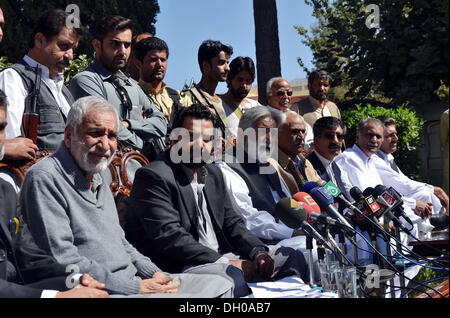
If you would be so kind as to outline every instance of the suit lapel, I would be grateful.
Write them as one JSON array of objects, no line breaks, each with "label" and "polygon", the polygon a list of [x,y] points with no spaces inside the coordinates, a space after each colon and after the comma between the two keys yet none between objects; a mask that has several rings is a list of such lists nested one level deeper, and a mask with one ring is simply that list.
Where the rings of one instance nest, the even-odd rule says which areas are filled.
[{"label": "suit lapel", "polygon": [[312,152],[307,158],[311,163],[318,173],[322,180],[326,181],[330,181],[330,177],[329,177],[327,172],[321,161],[319,159],[315,153],[316,152]]},{"label": "suit lapel", "polygon": [[197,228],[198,224],[198,220],[197,216],[199,212],[197,210],[197,205],[195,199],[194,193],[191,185],[187,177],[180,164],[172,164],[174,173],[175,177],[175,181],[178,187],[184,205],[192,224]]}]

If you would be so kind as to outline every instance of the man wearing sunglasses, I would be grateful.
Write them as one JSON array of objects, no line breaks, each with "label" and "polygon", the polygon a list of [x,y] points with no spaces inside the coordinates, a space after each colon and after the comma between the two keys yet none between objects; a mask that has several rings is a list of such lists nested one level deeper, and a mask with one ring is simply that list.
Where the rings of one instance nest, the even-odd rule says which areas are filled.
[{"label": "man wearing sunglasses", "polygon": [[341,117],[338,107],[332,102],[327,99],[327,95],[328,95],[332,78],[325,70],[311,72],[308,78],[308,87],[310,95],[309,96],[294,104],[291,109],[301,115],[309,125],[313,126],[316,120],[322,117],[328,116],[332,116],[340,119]]},{"label": "man wearing sunglasses", "polygon": [[[279,112],[284,112],[288,110],[291,102],[291,98],[293,94],[291,87],[288,81],[280,77],[274,77],[269,80],[266,85],[266,91],[267,95],[268,105],[272,111]],[[306,134],[303,147],[306,152],[309,152],[311,149],[311,145],[313,141],[313,134],[311,126],[305,121]]]},{"label": "man wearing sunglasses", "polygon": [[326,116],[319,119],[315,122],[313,127],[314,137],[314,149],[311,154],[306,157],[309,160],[316,170],[321,179],[325,181],[331,181],[341,189],[343,189],[343,186],[341,182],[341,172],[339,166],[333,161],[341,152],[346,130],[345,124],[338,118],[330,116]]}]

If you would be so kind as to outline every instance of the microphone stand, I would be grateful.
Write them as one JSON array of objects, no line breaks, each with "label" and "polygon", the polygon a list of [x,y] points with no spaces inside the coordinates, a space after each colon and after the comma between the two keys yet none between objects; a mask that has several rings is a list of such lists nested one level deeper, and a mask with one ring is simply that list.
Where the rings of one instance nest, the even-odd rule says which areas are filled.
[{"label": "microphone stand", "polygon": [[[394,226],[394,236],[397,240],[396,241],[396,245],[398,253],[402,253],[401,249],[400,232],[399,225],[400,227],[400,225],[397,220],[393,220]],[[403,275],[401,275],[400,278],[401,296],[399,297],[402,297],[404,295],[405,291],[405,280]],[[404,266],[402,272],[404,273]]]},{"label": "microphone stand", "polygon": [[313,271],[313,257],[312,253],[313,245],[313,239],[310,235],[306,235],[306,248],[308,252],[308,263],[310,280],[310,284],[311,286],[315,286]]}]

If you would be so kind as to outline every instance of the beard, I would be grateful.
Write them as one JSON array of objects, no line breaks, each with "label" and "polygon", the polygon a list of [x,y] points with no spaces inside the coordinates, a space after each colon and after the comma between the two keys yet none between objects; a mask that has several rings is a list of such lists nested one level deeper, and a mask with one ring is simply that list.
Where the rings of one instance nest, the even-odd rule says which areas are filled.
[{"label": "beard", "polygon": [[[76,137],[71,144],[71,152],[73,156],[75,161],[82,171],[91,174],[99,173],[106,169],[112,161],[115,154],[109,150],[105,153],[97,150],[95,145],[88,149],[83,141],[78,140]],[[103,158],[95,162],[88,157],[92,154],[98,154],[105,155],[108,157],[105,159]]]},{"label": "beard", "polygon": [[164,79],[165,75],[165,71],[162,72],[162,74],[156,74],[157,69],[153,71],[149,72],[145,72],[145,74],[142,74],[142,78],[144,82],[151,83],[156,80],[161,81]]},{"label": "beard", "polygon": [[241,88],[236,90],[232,87],[230,85],[229,89],[232,96],[237,99],[243,99],[249,94],[249,90],[248,90]]},{"label": "beard", "polygon": [[311,96],[317,100],[322,101],[327,99],[327,93],[311,92]]}]

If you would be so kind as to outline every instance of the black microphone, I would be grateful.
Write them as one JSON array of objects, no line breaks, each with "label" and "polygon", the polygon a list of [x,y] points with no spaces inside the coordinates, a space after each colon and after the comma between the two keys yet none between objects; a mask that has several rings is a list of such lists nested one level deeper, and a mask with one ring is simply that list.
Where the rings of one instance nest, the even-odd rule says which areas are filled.
[{"label": "black microphone", "polygon": [[386,187],[382,185],[378,185],[375,189],[369,188],[372,194],[380,206],[380,213],[376,214],[377,218],[384,214],[393,221],[395,226],[399,227],[402,230],[409,234],[411,234],[410,232],[392,212],[393,208],[397,205],[396,201],[388,192]]},{"label": "black microphone", "polygon": [[312,198],[316,201],[320,208],[327,211],[329,215],[335,219],[339,222],[346,233],[351,236],[354,236],[356,232],[354,229],[338,210],[333,206],[333,202],[334,202],[333,198],[324,188],[320,187],[316,187],[309,190],[308,194],[310,194]]},{"label": "black microphone", "polygon": [[[356,219],[359,223],[358,226],[363,230],[369,231],[368,230],[373,227],[368,228],[367,225],[368,219],[372,221],[371,225],[375,226],[380,231],[384,231],[378,223],[378,221],[375,216],[374,213],[376,209],[372,210],[373,205],[369,205],[370,201],[371,203],[370,197],[368,201],[367,201],[360,189],[356,185],[350,189],[350,194],[355,201],[357,202],[356,205],[361,212],[361,214],[357,213],[356,215]],[[373,197],[372,198],[374,201]],[[379,210],[379,206],[378,207]]]},{"label": "black microphone", "polygon": [[280,200],[279,200],[275,207],[275,212],[277,216],[284,224],[293,229],[298,229],[300,228],[311,237],[316,240],[318,245],[322,245],[331,250],[332,250],[331,246],[328,243],[307,221],[308,215],[305,209],[301,204],[294,200],[286,197]]},{"label": "black microphone", "polygon": [[401,194],[396,191],[393,187],[388,188],[383,185],[378,185],[374,188],[377,192],[378,193],[386,193],[390,197],[394,199],[393,207],[392,210],[395,216],[400,217],[400,216],[404,219],[413,227],[414,227],[413,223],[410,218],[406,215],[402,206],[403,205],[403,201],[401,198]]}]

